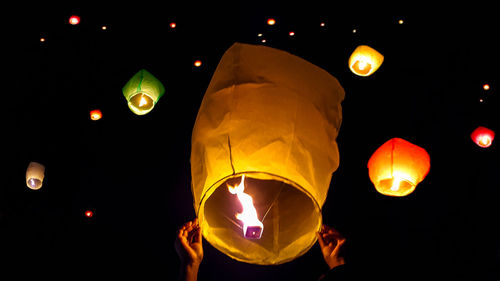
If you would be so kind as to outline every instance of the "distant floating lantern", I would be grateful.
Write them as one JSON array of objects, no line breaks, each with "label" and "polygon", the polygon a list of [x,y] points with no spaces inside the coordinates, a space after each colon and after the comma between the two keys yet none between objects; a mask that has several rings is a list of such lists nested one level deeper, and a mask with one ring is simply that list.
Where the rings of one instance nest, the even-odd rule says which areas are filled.
[{"label": "distant floating lantern", "polygon": [[44,165],[41,164],[36,162],[30,162],[27,169],[26,174],[26,183],[29,188],[35,190],[37,190],[41,188],[43,182],[45,169]]},{"label": "distant floating lantern", "polygon": [[374,49],[368,46],[364,45],[360,45],[354,50],[349,59],[349,67],[354,74],[361,76],[368,76],[372,74],[380,67],[384,60],[384,56]]},{"label": "distant floating lantern", "polygon": [[165,91],[165,89],[162,83],[150,73],[144,69],[142,69],[131,78],[122,89],[123,94],[128,102],[128,105],[132,112],[138,115],[143,115],[149,113],[153,108]]},{"label": "distant floating lantern", "polygon": [[272,18],[270,18],[267,20],[267,24],[270,25],[275,25],[276,24],[276,20]]},{"label": "distant floating lantern", "polygon": [[479,126],[471,133],[471,137],[474,142],[479,146],[483,148],[485,148],[490,147],[494,139],[495,134],[494,131],[485,127]]},{"label": "distant floating lantern", "polygon": [[80,17],[76,15],[72,15],[69,19],[69,23],[72,25],[76,25],[80,23]]},{"label": "distant floating lantern", "polygon": [[336,138],[342,121],[341,102],[344,97],[344,91],[337,79],[322,69],[300,58],[283,51],[263,46],[235,43],[221,58],[202,101],[193,130],[191,156],[192,188],[195,209],[206,240],[219,250],[234,259],[255,264],[280,264],[295,259],[308,251],[314,244],[322,223],[321,207],[325,201],[333,172],[338,168],[339,160]]},{"label": "distant floating lantern", "polygon": [[385,143],[376,150],[370,158],[368,163],[369,177],[378,192],[384,195],[401,197],[409,194],[413,192],[418,184],[426,177],[430,169],[430,157],[426,150],[420,147],[400,138],[393,138]]},{"label": "distant floating lantern", "polygon": [[86,212],[84,213],[87,218],[89,218],[93,217],[93,212],[90,210],[86,210],[88,211],[84,211]]},{"label": "distant floating lantern", "polygon": [[194,62],[194,66],[196,67],[200,67],[202,64],[201,60],[197,60]]},{"label": "distant floating lantern", "polygon": [[102,117],[102,112],[98,109],[90,111],[90,116],[91,120],[92,120],[96,121],[101,119]]}]

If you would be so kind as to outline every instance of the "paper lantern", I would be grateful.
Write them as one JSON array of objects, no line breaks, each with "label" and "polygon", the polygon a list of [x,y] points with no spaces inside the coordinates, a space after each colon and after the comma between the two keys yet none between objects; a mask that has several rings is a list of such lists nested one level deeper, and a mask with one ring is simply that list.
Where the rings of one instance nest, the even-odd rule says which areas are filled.
[{"label": "paper lantern", "polygon": [[102,117],[102,112],[98,109],[94,110],[91,110],[90,112],[90,116],[91,120],[96,121],[101,119]]},{"label": "paper lantern", "polygon": [[354,74],[361,76],[368,76],[372,74],[380,67],[384,60],[384,56],[374,49],[368,46],[364,45],[360,45],[354,50],[349,59],[349,67]]},{"label": "paper lantern", "polygon": [[80,23],[80,17],[76,15],[72,15],[69,19],[69,23],[72,25],[76,25]]},{"label": "paper lantern", "polygon": [[138,115],[143,115],[149,113],[153,108],[165,91],[165,89],[162,83],[150,73],[146,70],[142,69],[131,78],[122,89],[124,95],[132,112]]},{"label": "paper lantern", "polygon": [[45,167],[41,164],[36,162],[30,162],[26,171],[26,183],[29,188],[35,190],[37,190],[41,188],[43,183]]},{"label": "paper lantern", "polygon": [[[191,165],[194,206],[206,240],[216,248],[236,260],[257,264],[280,264],[291,260],[305,253],[316,242],[316,234],[322,223],[321,208],[326,198],[332,174],[338,166],[339,158],[336,140],[342,117],[340,104],[344,97],[344,91],[336,78],[320,68],[300,58],[283,51],[268,47],[236,43],[221,58],[202,101],[192,133]],[[244,201],[249,201],[255,210],[245,210]],[[244,183],[241,193],[230,191]]]},{"label": "paper lantern", "polygon": [[479,126],[471,133],[471,137],[474,142],[479,146],[483,148],[485,148],[490,147],[493,141],[495,134],[492,130],[485,127]]},{"label": "paper lantern", "polygon": [[430,169],[430,157],[426,150],[403,139],[399,138],[393,138],[386,142],[375,151],[368,162],[369,177],[378,192],[385,195],[392,196],[405,196],[413,192],[418,184],[426,177]]}]

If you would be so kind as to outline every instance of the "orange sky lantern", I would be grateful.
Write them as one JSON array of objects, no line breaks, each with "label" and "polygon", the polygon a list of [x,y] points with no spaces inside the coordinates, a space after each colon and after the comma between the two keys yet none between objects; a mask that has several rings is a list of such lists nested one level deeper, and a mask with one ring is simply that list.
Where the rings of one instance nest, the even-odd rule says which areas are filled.
[{"label": "orange sky lantern", "polygon": [[393,138],[386,142],[375,151],[368,162],[369,177],[378,192],[384,195],[401,197],[409,194],[413,192],[418,184],[426,177],[430,169],[430,157],[426,150],[403,139],[399,138]]}]

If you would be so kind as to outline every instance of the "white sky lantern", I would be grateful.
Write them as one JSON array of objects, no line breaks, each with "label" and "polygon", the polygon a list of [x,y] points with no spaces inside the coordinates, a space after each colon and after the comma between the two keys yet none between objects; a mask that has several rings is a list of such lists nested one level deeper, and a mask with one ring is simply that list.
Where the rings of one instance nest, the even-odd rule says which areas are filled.
[{"label": "white sky lantern", "polygon": [[27,169],[26,174],[26,183],[29,188],[35,190],[37,190],[41,188],[43,182],[45,169],[44,165],[41,164],[36,162],[30,162]]}]

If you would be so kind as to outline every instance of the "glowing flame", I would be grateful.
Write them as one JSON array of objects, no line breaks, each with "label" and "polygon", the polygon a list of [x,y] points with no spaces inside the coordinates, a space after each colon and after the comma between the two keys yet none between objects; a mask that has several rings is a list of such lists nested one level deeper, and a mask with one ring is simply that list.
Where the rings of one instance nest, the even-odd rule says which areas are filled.
[{"label": "glowing flame", "polygon": [[244,192],[245,187],[244,182],[245,176],[243,175],[240,183],[234,187],[227,185],[230,193],[237,195],[238,199],[242,206],[242,212],[235,215],[237,219],[243,223],[243,233],[246,238],[260,239],[263,231],[263,224],[258,218],[257,212],[253,204],[253,200],[251,196]]},{"label": "glowing flame", "polygon": [[147,104],[149,102],[145,99],[144,95],[142,95],[139,102],[139,107],[141,107]]},{"label": "glowing flame", "polygon": [[367,68],[368,63],[362,60],[359,60],[358,63],[358,69],[361,70],[365,70],[366,66]]}]

